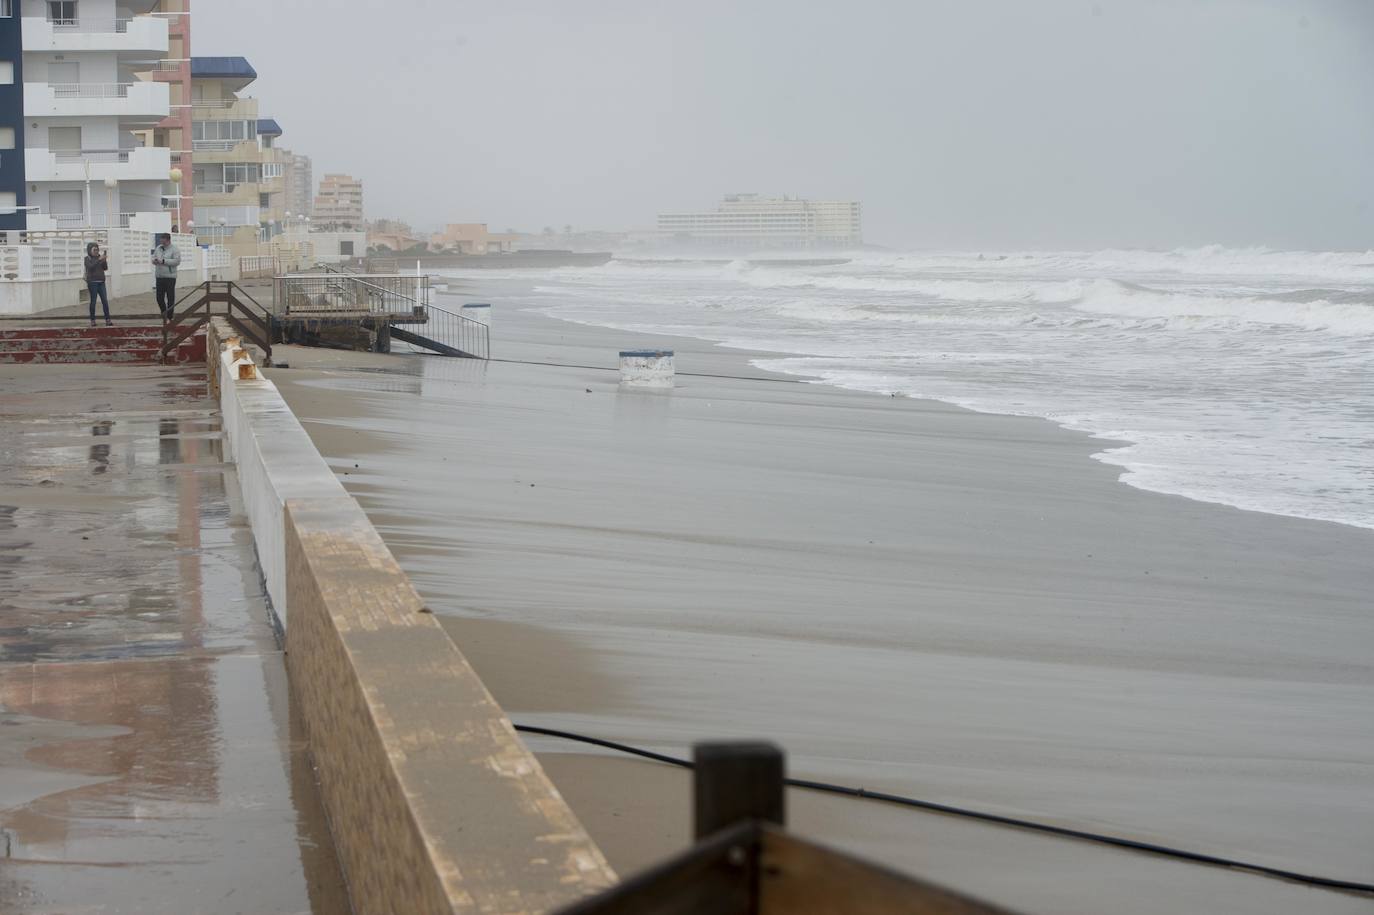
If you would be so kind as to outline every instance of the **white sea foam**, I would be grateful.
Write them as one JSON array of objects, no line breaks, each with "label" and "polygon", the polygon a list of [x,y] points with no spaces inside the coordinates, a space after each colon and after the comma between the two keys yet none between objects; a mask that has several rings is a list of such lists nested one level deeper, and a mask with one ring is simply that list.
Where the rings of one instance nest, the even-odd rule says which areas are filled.
[{"label": "white sea foam", "polygon": [[1125,444],[1111,444],[1096,457],[1123,469],[1123,480],[1137,487],[1257,510],[1374,528],[1374,252],[1285,252],[1212,248],[1169,251],[861,254],[840,265],[613,261],[601,267],[512,272],[504,276],[559,318],[641,331],[692,335],[739,347],[794,354],[760,364],[858,390],[924,396],[988,412],[1033,415]]}]

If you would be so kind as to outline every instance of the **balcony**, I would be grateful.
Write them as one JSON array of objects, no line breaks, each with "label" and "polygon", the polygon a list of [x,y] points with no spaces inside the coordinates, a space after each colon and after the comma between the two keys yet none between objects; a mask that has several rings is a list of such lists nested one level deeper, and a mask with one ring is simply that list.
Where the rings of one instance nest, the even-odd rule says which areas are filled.
[{"label": "balcony", "polygon": [[102,181],[106,178],[113,178],[119,181],[168,181],[171,167],[170,149],[161,147],[142,147],[118,150],[52,150],[41,148],[29,148],[24,151],[26,180],[37,182],[44,181]]},{"label": "balcony", "polygon": [[251,206],[259,204],[259,185],[255,183],[224,184],[220,183],[207,183],[194,186],[193,193],[197,205],[220,205]]},{"label": "balcony", "polygon": [[191,104],[194,120],[251,120],[255,122],[258,118],[258,100],[254,97],[231,98],[193,100]]},{"label": "balcony", "polygon": [[25,117],[119,117],[123,126],[138,130],[139,125],[150,127],[169,115],[169,84],[157,82],[46,84],[25,82],[23,89]]},{"label": "balcony", "polygon": [[150,59],[164,57],[169,49],[168,24],[165,18],[141,16],[129,19],[95,18],[84,17],[70,20],[49,20],[37,17],[23,17],[22,22],[22,48],[24,52],[63,53],[90,51],[116,52],[120,55]]}]

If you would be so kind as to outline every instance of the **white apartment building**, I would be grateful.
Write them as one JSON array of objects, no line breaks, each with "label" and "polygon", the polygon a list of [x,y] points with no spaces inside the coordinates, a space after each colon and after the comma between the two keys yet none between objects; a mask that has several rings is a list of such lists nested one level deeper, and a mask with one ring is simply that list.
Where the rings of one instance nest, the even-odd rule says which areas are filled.
[{"label": "white apartment building", "polygon": [[[125,227],[145,231],[169,231],[172,215],[164,210],[162,196],[171,194],[172,162],[168,148],[143,146],[135,132],[149,129],[170,115],[168,83],[141,80],[135,73],[153,68],[169,51],[168,19],[148,14],[158,3],[147,0],[0,0],[19,23],[0,21],[0,30],[19,24],[23,59],[2,67],[23,80],[20,104],[0,113],[0,162],[11,180],[4,182],[13,199],[0,200],[1,227],[34,230]],[[22,180],[16,159],[22,149]]]},{"label": "white apartment building", "polygon": [[815,201],[790,197],[769,197],[756,194],[726,195],[714,210],[704,212],[659,214],[657,225],[660,241],[744,249],[755,248],[777,248],[853,247],[862,244],[861,203],[854,201]]}]

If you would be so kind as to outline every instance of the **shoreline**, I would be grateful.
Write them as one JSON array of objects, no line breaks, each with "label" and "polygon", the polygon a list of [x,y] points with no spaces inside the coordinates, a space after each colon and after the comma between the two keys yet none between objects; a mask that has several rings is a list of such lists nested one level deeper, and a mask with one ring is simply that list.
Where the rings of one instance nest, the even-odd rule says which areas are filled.
[{"label": "shoreline", "polygon": [[[1128,463],[1114,461],[1111,455],[1143,445],[1140,440],[1087,429],[1035,412],[1010,412],[1004,409],[983,408],[955,400],[910,394],[900,391],[877,391],[845,384],[805,370],[792,371],[767,367],[759,362],[785,362],[791,359],[817,358],[810,354],[785,349],[763,350],[743,344],[684,334],[659,334],[663,336],[698,341],[721,349],[745,354],[749,368],[782,378],[878,397],[889,396],[920,400],[988,415],[1041,420],[1067,433],[1083,435],[1104,445],[1100,449],[1088,455],[1092,460],[1117,469],[1120,484],[1158,495],[1175,496],[1198,502],[1264,515],[1335,524],[1360,530],[1374,530],[1374,525],[1327,517],[1245,506],[1234,497],[1229,501],[1184,491],[1150,486],[1133,479],[1139,472]],[[635,334],[640,332],[551,313],[558,306],[537,306],[530,309],[544,317],[582,327]]]},{"label": "shoreline", "polygon": [[[691,739],[727,735],[779,738],[798,773],[1008,812],[1338,875],[1358,872],[1348,850],[1367,842],[1369,745],[1355,711],[1374,695],[1365,658],[1368,532],[1356,527],[1275,516],[1121,486],[1115,467],[1083,458],[1103,441],[1035,419],[980,413],[934,401],[880,397],[785,377],[787,385],[685,375],[670,397],[619,394],[609,373],[619,343],[661,343],[668,335],[631,335],[505,307],[496,315],[495,354],[541,365],[296,350],[274,381],[503,706],[518,719],[680,752]],[[1180,908],[1278,912],[1290,888],[1240,875],[1203,871],[930,817],[796,796],[794,822],[818,839],[1028,911],[1087,911],[1104,885],[1136,886],[1142,900],[1164,879]],[[683,782],[651,766],[531,741],[574,808],[622,874],[686,841]],[[738,376],[750,353],[675,336],[682,371]],[[1301,839],[1312,804],[1351,807],[1315,844]],[[1354,911],[1324,896],[1312,911]],[[1270,835],[1272,822],[1290,823],[1294,838]]]}]

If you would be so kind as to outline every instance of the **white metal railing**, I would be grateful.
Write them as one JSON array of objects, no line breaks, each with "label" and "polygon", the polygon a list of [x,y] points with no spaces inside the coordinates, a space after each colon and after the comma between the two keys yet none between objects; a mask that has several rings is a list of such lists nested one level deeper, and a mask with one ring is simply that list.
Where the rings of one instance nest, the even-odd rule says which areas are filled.
[{"label": "white metal railing", "polygon": [[49,150],[58,163],[67,163],[87,161],[93,163],[128,163],[134,148],[116,149],[118,150],[100,149],[84,149],[76,150],[54,149]]},{"label": "white metal railing", "polygon": [[223,98],[219,99],[193,99],[191,105],[194,108],[213,109],[223,109],[233,107],[237,102],[247,100],[236,98]]},{"label": "white metal railing", "polygon": [[47,20],[55,31],[73,32],[98,34],[127,33],[132,19],[128,18],[106,18],[82,17],[77,19],[63,18],[56,18]]},{"label": "white metal railing", "polygon": [[[189,63],[190,58],[181,58],[177,59],[169,58],[165,58],[159,61],[150,69],[162,71],[178,70],[183,64]],[[188,106],[179,106],[183,108]]]},{"label": "white metal railing", "polygon": [[62,229],[86,229],[127,228],[137,212],[122,212],[115,215],[114,226],[108,214],[93,214],[89,217],[85,214],[46,214]]},{"label": "white metal railing", "polygon": [[48,85],[56,98],[112,99],[128,97],[132,83],[54,83]]},{"label": "white metal railing", "polygon": [[240,139],[232,140],[193,140],[192,145],[192,150],[230,150],[239,145],[251,141],[247,139]]}]

